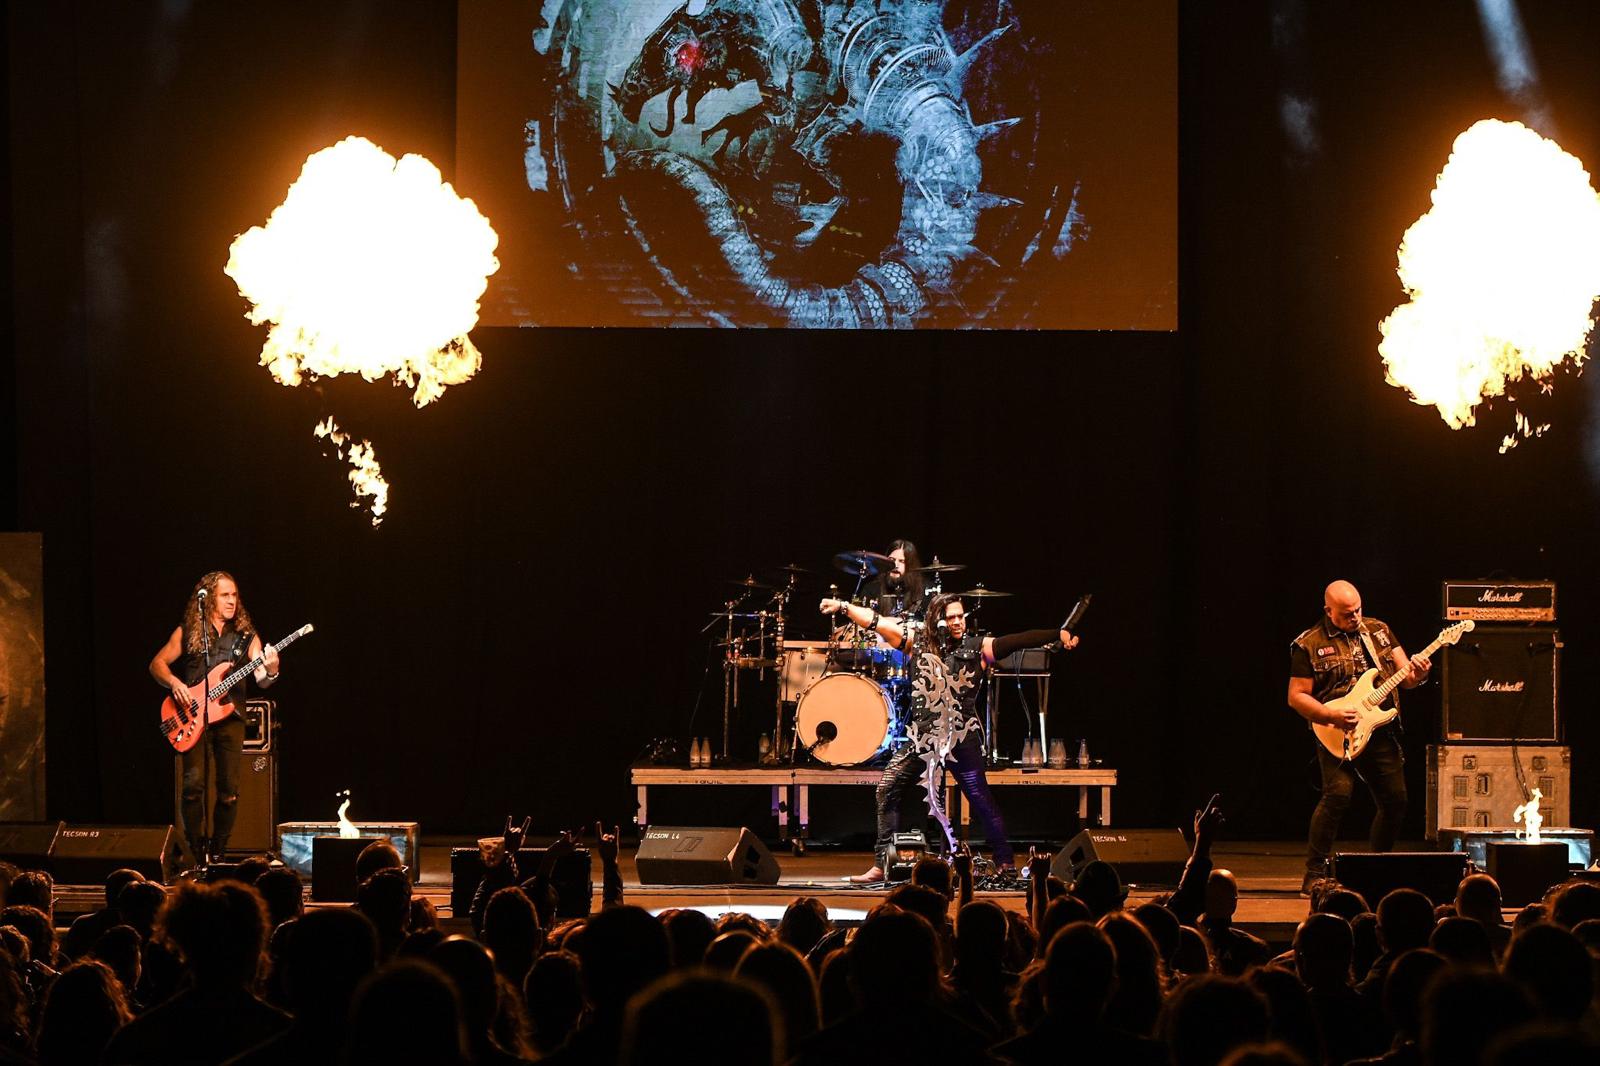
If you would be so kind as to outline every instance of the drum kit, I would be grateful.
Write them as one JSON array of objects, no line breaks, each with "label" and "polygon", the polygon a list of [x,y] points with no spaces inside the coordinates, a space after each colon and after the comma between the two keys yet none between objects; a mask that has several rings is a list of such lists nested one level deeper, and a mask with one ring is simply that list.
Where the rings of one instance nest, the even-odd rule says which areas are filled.
[{"label": "drum kit", "polygon": [[[791,563],[775,571],[770,583],[758,582],[753,574],[729,583],[738,589],[711,618],[707,631],[721,623],[724,681],[722,759],[728,759],[731,721],[739,705],[741,674],[753,670],[763,683],[770,669],[775,675],[775,722],[772,744],[762,752],[766,762],[795,761],[803,754],[826,766],[861,766],[883,757],[906,732],[911,675],[909,656],[873,633],[839,620],[826,640],[788,639],[791,612],[812,607],[811,601],[797,599],[801,584],[816,572]],[[895,559],[871,551],[855,550],[835,554],[833,566],[856,580],[848,597],[834,584],[828,586],[829,597],[864,603],[868,581],[882,577],[885,594],[869,603],[890,618],[902,616],[908,606]],[[930,564],[919,568],[929,597],[940,594],[945,576],[966,569],[963,564],[941,563],[936,556]],[[978,586],[959,595],[977,601],[1010,595]]]}]

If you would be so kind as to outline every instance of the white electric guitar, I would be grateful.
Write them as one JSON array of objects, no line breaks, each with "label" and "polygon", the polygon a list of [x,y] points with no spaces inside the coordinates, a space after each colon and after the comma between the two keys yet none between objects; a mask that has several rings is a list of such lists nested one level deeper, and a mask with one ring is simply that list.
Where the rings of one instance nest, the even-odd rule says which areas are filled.
[{"label": "white electric guitar", "polygon": [[[1336,757],[1346,760],[1357,757],[1368,743],[1373,732],[1394,719],[1400,713],[1397,707],[1384,708],[1382,704],[1409,675],[1407,671],[1397,671],[1386,680],[1379,682],[1379,670],[1375,667],[1365,671],[1347,694],[1327,702],[1326,706],[1335,711],[1356,710],[1360,719],[1352,731],[1336,725],[1313,723],[1312,728],[1320,742]],[[1454,645],[1463,634],[1476,628],[1474,620],[1468,619],[1448,627],[1414,657],[1428,657],[1443,646]]]}]

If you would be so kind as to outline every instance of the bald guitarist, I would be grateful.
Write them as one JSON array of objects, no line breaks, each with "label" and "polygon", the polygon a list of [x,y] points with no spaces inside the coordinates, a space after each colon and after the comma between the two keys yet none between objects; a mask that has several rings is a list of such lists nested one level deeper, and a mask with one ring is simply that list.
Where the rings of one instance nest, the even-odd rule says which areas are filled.
[{"label": "bald guitarist", "polygon": [[[1291,645],[1288,705],[1310,724],[1354,732],[1361,723],[1361,714],[1349,706],[1333,708],[1327,705],[1348,693],[1367,670],[1375,668],[1385,677],[1405,675],[1400,687],[1413,688],[1425,681],[1432,664],[1424,654],[1410,660],[1386,623],[1364,616],[1359,592],[1350,582],[1341,580],[1328,585],[1324,597],[1324,613],[1320,622],[1301,633]],[[1378,727],[1352,757],[1340,758],[1319,741],[1316,749],[1321,775],[1321,796],[1310,822],[1307,864],[1301,892],[1307,894],[1313,881],[1326,875],[1327,861],[1358,776],[1365,782],[1377,806],[1369,840],[1372,851],[1392,850],[1407,800],[1398,723]]]}]

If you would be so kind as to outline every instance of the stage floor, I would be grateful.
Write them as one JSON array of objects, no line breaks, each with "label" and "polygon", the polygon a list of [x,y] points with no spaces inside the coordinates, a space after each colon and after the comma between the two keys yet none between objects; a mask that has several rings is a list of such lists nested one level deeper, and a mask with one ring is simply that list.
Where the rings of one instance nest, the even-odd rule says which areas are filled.
[{"label": "stage floor", "polygon": [[[631,846],[623,848],[622,863],[626,902],[654,911],[678,907],[697,907],[712,912],[747,911],[773,921],[797,895],[817,896],[841,919],[859,918],[887,894],[886,886],[849,886],[842,878],[865,871],[872,863],[871,852],[842,850],[813,844],[803,857],[775,849],[782,873],[776,886],[641,886]],[[1236,922],[1272,943],[1286,943],[1308,911],[1307,900],[1298,894],[1303,869],[1304,843],[1279,841],[1218,844],[1213,853],[1215,865],[1234,871],[1241,888]],[[450,848],[473,845],[473,840],[430,838],[420,846],[420,874],[415,883],[416,892],[432,900],[446,929],[464,930],[466,915],[455,915],[451,909]],[[74,916],[103,906],[103,886],[57,885],[57,925],[66,926]],[[977,893],[978,898],[989,899],[1008,909],[1024,910],[1023,890]],[[1133,905],[1170,890],[1169,886],[1135,886],[1129,896]]]},{"label": "stage floor", "polygon": [[[642,886],[630,847],[624,849],[621,862],[626,902],[654,911],[678,907],[748,911],[764,918],[781,910],[798,895],[816,896],[841,917],[859,917],[886,896],[885,886],[856,886],[845,883],[842,878],[865,871],[872,863],[872,853],[813,846],[802,857],[775,850],[782,872],[776,886]],[[1287,941],[1308,911],[1307,900],[1298,893],[1304,868],[1304,842],[1243,842],[1217,846],[1212,854],[1216,865],[1234,871],[1241,889],[1236,921],[1271,942]],[[441,917],[457,917],[450,913],[449,846],[429,842],[422,847],[422,875],[416,890],[434,900]],[[1023,910],[1026,904],[1021,888],[1011,892],[977,892],[977,898],[989,899],[1008,909]],[[1134,887],[1129,896],[1134,904],[1171,890],[1169,886]]]}]

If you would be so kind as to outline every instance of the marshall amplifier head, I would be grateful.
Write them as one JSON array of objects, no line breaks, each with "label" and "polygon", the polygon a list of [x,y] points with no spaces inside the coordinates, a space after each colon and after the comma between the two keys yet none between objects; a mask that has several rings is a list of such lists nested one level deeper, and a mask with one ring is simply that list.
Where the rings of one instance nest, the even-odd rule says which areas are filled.
[{"label": "marshall amplifier head", "polygon": [[1554,622],[1556,618],[1556,583],[1549,581],[1500,582],[1445,581],[1443,585],[1443,613],[1447,620],[1471,619],[1490,622]]}]

